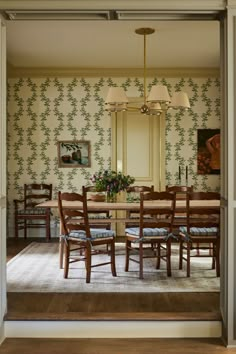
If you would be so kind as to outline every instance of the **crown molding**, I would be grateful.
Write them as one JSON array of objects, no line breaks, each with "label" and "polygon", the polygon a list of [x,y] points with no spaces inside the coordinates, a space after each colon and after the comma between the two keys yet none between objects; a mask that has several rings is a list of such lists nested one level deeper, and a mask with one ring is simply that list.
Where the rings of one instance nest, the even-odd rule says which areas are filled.
[{"label": "crown molding", "polygon": [[230,9],[235,9],[236,7],[236,0],[227,0],[227,8]]},{"label": "crown molding", "polygon": [[[110,69],[102,68],[67,68],[43,67],[31,68],[15,67],[8,63],[7,70],[7,74],[8,78],[25,77],[104,77],[143,77],[143,68],[108,68]],[[151,68],[146,71],[146,77],[220,77],[220,68]]]},{"label": "crown molding", "polygon": [[172,11],[177,9],[180,10],[192,10],[197,11],[216,10],[218,11],[226,9],[226,0],[155,0],[115,0],[66,0],[68,1],[62,0],[0,0],[0,10],[71,10],[102,10],[106,9],[115,10],[165,10]]}]

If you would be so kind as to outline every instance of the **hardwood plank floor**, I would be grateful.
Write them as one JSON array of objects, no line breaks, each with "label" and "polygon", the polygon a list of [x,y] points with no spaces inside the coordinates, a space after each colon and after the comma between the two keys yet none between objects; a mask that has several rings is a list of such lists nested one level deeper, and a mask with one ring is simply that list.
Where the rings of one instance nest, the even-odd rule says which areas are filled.
[{"label": "hardwood plank floor", "polygon": [[63,320],[64,319],[75,320],[88,319],[92,320],[96,319],[109,320],[127,319],[144,320],[184,320],[188,319],[195,320],[221,320],[219,309],[219,293],[131,293],[92,293],[72,293],[68,294],[56,293],[7,293],[8,307],[8,311],[5,319],[9,320],[26,319],[38,319],[42,320],[51,319]]},{"label": "hardwood plank floor", "polygon": [[62,354],[66,353],[75,354],[145,354],[164,354],[168,353],[177,354],[200,354],[202,353],[213,354],[236,353],[236,348],[229,349],[225,347],[220,339],[168,339],[116,339],[34,339],[24,338],[22,339],[7,338],[0,347],[0,354],[33,354]]},{"label": "hardwood plank floor", "polygon": [[[220,320],[221,318],[219,307],[220,305],[220,295],[218,292],[214,293],[183,293],[123,293],[29,293],[7,293],[8,311],[4,319],[10,320],[35,319],[41,320],[54,319],[61,320],[102,319],[117,320],[121,319],[150,320],[200,320]],[[7,241],[7,259],[12,258],[32,241],[45,242],[45,239],[19,239],[9,238]],[[56,238],[50,242],[59,242]]]}]

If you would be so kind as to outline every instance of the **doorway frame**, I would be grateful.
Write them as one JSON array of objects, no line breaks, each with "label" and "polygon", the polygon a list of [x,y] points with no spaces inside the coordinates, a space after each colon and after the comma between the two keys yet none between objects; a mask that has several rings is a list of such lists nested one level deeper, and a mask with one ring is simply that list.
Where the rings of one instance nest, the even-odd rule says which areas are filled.
[{"label": "doorway frame", "polygon": [[[224,163],[222,171],[222,213],[224,237],[222,244],[222,258],[221,295],[221,308],[223,320],[223,334],[227,345],[236,347],[236,288],[234,285],[236,282],[236,261],[234,256],[236,253],[236,244],[234,240],[234,235],[236,232],[236,211],[235,146],[235,132],[236,109],[235,105],[236,81],[235,74],[236,44],[236,0],[230,0],[226,1],[216,0],[189,0],[187,5],[184,0],[169,0],[157,1],[149,0],[145,2],[145,10],[168,11],[172,11],[172,15],[176,12],[177,16],[186,15],[186,11],[193,12],[199,12],[202,16],[207,15],[211,12],[222,15],[221,24],[221,60],[222,98],[222,117],[224,117],[223,139],[225,148],[221,150]],[[1,262],[0,266],[1,280],[1,307],[0,312],[2,321],[6,308],[6,279],[4,279],[6,268],[5,262],[6,240],[6,227],[2,226],[0,237],[1,253]],[[136,1],[134,6],[130,1],[124,0],[112,0],[108,3],[110,8],[127,10],[131,9],[140,10],[144,10],[143,1]],[[82,0],[78,2],[68,1],[67,6],[80,9],[105,9],[107,5],[105,1],[91,1],[89,5],[86,0]],[[14,9],[17,3],[18,9],[26,9],[29,5],[29,1],[14,1],[10,0],[6,1],[0,0],[0,11],[9,8]],[[38,9],[43,6],[60,9],[62,5],[65,6],[62,1],[56,1],[48,0],[46,5],[39,1],[33,3],[30,8]],[[6,193],[6,179],[1,175],[0,187],[3,198]],[[0,112],[1,126],[6,125],[6,113],[2,107]],[[6,83],[6,78],[1,70],[0,81],[1,88],[3,91]],[[4,167],[6,153],[2,149],[1,158],[2,167]],[[4,54],[4,41],[2,38],[1,43],[1,53]],[[4,137],[4,128],[0,133]]]}]

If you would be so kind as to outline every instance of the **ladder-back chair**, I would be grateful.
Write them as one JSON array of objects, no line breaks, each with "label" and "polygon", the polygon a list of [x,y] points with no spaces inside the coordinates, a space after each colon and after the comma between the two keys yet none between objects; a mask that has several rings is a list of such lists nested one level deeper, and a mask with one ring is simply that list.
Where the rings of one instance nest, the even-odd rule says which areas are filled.
[{"label": "ladder-back chair", "polygon": [[[144,193],[140,192],[140,216],[139,227],[125,228],[126,236],[126,258],[125,271],[129,271],[129,262],[132,261],[139,264],[139,278],[143,280],[143,258],[157,258],[156,268],[159,268],[161,259],[165,260],[167,265],[167,275],[171,277],[171,238],[175,204],[175,199],[173,193],[165,192],[154,192]],[[132,254],[135,250],[138,256],[135,259]],[[153,202],[157,202],[157,206],[153,206]],[[162,204],[163,206],[158,206],[158,202]]]},{"label": "ladder-back chair", "polygon": [[[91,268],[111,264],[111,271],[113,276],[116,276],[115,257],[115,232],[111,230],[90,228],[88,216],[87,202],[86,193],[82,194],[74,193],[61,193],[59,190],[58,197],[58,204],[61,223],[61,236],[64,240],[63,244],[64,250],[64,278],[68,278],[69,267],[72,262],[85,261],[86,277],[86,282],[90,284],[91,274]],[[109,260],[101,263],[92,264],[92,258],[96,258],[97,252],[93,253],[93,248],[97,246],[101,246],[105,245],[104,253],[108,253],[107,248],[109,244]],[[70,207],[70,202],[74,203],[75,202],[79,204],[77,209],[75,205]],[[63,206],[63,202],[67,202],[67,206]],[[100,255],[101,249],[99,253]]]},{"label": "ladder-back chair", "polygon": [[[127,198],[129,202],[130,199],[130,202],[135,201],[140,201],[140,194],[141,192],[145,193],[150,192],[154,192],[154,187],[153,185],[151,186],[129,186],[126,190],[128,198]],[[139,212],[136,211],[138,210],[129,210],[127,211],[126,212],[126,216],[127,218],[133,220],[130,222],[126,222],[125,226],[126,228],[130,227],[134,227],[139,225]],[[136,223],[135,221],[136,219]]]},{"label": "ladder-back chair", "polygon": [[[190,262],[192,257],[212,257],[212,262],[213,268],[216,268],[216,273],[217,277],[220,276],[220,194],[215,192],[193,192],[187,194],[187,226],[181,226],[179,229],[180,246],[179,263],[179,269],[182,269],[183,261],[185,261],[187,265],[187,277],[190,277]],[[200,201],[208,201],[208,206],[202,206]],[[203,250],[203,252],[199,252],[199,250]],[[200,205],[197,205],[198,201]]]},{"label": "ladder-back chair", "polygon": [[27,238],[27,228],[46,228],[46,239],[50,240],[51,236],[50,229],[50,208],[44,208],[36,207],[36,205],[42,202],[52,199],[52,184],[24,184],[24,195],[22,200],[14,199],[15,213],[15,237],[18,238],[19,234],[19,230],[24,230],[24,238]]}]

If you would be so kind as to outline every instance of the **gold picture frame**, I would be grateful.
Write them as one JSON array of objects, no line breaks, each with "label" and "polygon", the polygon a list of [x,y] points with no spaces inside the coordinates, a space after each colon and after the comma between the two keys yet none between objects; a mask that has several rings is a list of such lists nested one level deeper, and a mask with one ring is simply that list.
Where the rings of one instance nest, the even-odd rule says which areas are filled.
[{"label": "gold picture frame", "polygon": [[90,145],[90,141],[80,140],[64,140],[62,141],[58,141],[57,146],[58,144],[58,167],[63,168],[72,168],[91,167]]}]

